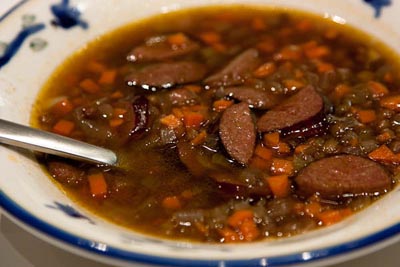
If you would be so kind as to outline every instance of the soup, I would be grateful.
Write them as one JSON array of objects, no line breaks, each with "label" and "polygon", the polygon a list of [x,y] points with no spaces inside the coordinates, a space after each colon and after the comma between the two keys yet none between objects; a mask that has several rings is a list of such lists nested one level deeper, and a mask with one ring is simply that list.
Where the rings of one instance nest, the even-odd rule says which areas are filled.
[{"label": "soup", "polygon": [[119,168],[71,161],[50,156],[42,156],[40,160],[51,176],[71,198],[95,213],[113,222],[140,232],[165,238],[216,243],[247,242],[292,236],[336,223],[367,206],[395,187],[400,171],[400,69],[392,52],[377,41],[347,26],[335,24],[330,20],[292,11],[231,6],[194,9],[164,14],[124,27],[99,38],[72,56],[55,71],[38,98],[32,118],[32,123],[40,128],[114,150],[120,159]]}]

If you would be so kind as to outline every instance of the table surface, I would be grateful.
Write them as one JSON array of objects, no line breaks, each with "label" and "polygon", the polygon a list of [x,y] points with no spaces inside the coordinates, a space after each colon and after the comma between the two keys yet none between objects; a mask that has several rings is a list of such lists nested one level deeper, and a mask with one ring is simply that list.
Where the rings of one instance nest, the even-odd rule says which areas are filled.
[{"label": "table surface", "polygon": [[[61,267],[65,266],[100,267],[111,267],[111,266],[103,264],[72,254],[50,244],[36,237],[27,231],[17,225],[3,215],[0,215],[0,267]],[[377,252],[340,264],[331,267],[343,267],[347,266],[356,267],[374,267],[378,266],[391,267],[395,267],[399,266],[400,256],[400,241]],[[0,15],[10,8],[17,0],[0,0]]]}]

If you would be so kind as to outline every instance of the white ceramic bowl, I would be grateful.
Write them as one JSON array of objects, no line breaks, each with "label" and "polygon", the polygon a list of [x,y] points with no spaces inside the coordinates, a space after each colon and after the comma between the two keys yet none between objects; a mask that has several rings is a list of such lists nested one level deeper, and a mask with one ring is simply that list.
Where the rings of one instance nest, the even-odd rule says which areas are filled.
[{"label": "white ceramic bowl", "polygon": [[[45,239],[66,249],[94,259],[114,264],[129,266],[250,266],[322,265],[334,263],[358,256],[400,240],[400,191],[398,187],[365,210],[333,226],[291,238],[240,245],[220,245],[194,244],[157,239],[132,232],[105,221],[82,209],[70,200],[50,181],[31,154],[0,145],[0,204],[4,212],[14,220]],[[0,56],[5,43],[12,43],[16,51],[6,50],[15,53],[7,62],[3,56],[0,61],[0,117],[28,125],[32,106],[38,91],[55,68],[70,54],[98,36],[127,23],[155,14],[168,12],[187,7],[215,4],[242,3],[257,5],[276,5],[309,11],[342,23],[348,23],[382,40],[400,54],[400,1],[379,1],[345,0],[340,1],[318,0],[299,1],[295,0],[149,0],[84,0],[68,1],[54,0],[28,1],[19,1],[12,10],[0,18]],[[69,29],[52,27],[50,22],[55,18],[49,7],[55,4],[76,8],[81,12],[79,24]],[[22,31],[22,23],[36,24]],[[19,44],[18,38],[24,41]]]}]

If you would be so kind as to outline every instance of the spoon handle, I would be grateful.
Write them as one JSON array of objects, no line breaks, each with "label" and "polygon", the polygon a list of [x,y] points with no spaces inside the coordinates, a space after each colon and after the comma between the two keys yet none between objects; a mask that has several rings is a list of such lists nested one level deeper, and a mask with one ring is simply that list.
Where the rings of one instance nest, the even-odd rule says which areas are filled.
[{"label": "spoon handle", "polygon": [[117,156],[113,151],[76,140],[59,135],[14,123],[12,122],[0,119],[0,143],[6,144],[31,150],[37,151],[68,158],[94,163],[102,163],[110,165],[115,165],[117,162]]}]

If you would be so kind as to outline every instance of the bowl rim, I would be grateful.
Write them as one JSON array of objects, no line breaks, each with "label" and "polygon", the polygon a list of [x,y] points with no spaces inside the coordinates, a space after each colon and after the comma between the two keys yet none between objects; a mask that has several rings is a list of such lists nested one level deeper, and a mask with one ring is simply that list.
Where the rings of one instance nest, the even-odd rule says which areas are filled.
[{"label": "bowl rim", "polygon": [[171,257],[158,256],[130,251],[115,247],[105,244],[107,248],[94,245],[95,241],[89,240],[67,232],[38,218],[15,202],[10,198],[0,189],[0,207],[4,210],[6,214],[12,216],[29,228],[39,232],[58,241],[60,241],[75,248],[83,249],[85,252],[92,253],[114,259],[132,263],[136,262],[146,264],[154,264],[164,266],[190,266],[195,267],[214,266],[235,267],[258,266],[283,266],[310,263],[317,261],[326,260],[336,256],[343,256],[352,252],[367,248],[372,245],[385,241],[396,240],[400,240],[400,222],[361,238],[344,243],[310,251],[270,257],[260,257],[248,259],[231,260],[227,259],[218,259],[214,260],[210,259],[183,259]]},{"label": "bowl rim", "polygon": [[[128,264],[137,263],[148,264],[152,264],[164,266],[215,266],[226,267],[230,266],[235,267],[258,266],[282,266],[312,263],[317,264],[322,261],[327,261],[333,258],[347,257],[351,254],[355,257],[354,252],[363,251],[366,253],[366,249],[378,244],[379,243],[386,244],[392,241],[396,241],[400,240],[400,222],[398,222],[371,234],[357,239],[320,249],[298,252],[284,255],[267,257],[258,257],[247,259],[200,259],[180,258],[164,256],[154,256],[150,253],[141,253],[128,250],[105,244],[107,248],[105,250],[93,244],[103,244],[66,231],[56,226],[45,221],[20,205],[14,201],[0,187],[0,212],[4,211],[4,215],[14,218],[25,226],[32,232],[46,236],[51,240],[58,241],[58,248],[62,245],[81,250],[85,254],[90,254],[124,262]],[[10,13],[30,0],[18,0],[18,4],[13,7]],[[0,17],[0,21],[6,17]]]}]

